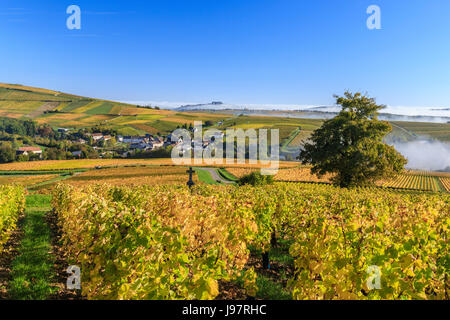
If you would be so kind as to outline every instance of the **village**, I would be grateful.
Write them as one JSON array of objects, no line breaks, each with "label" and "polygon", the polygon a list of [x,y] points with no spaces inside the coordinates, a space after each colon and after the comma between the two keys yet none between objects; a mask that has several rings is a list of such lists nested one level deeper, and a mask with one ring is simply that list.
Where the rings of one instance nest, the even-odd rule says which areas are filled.
[{"label": "village", "polygon": [[[171,148],[183,142],[182,138],[172,139],[172,135],[162,136],[147,134],[139,136],[129,136],[115,135],[111,133],[93,132],[84,132],[81,130],[63,128],[59,128],[55,131],[60,135],[58,148],[50,148],[39,145],[26,145],[20,146],[15,149],[17,161],[49,160],[53,160],[53,156],[50,152],[50,149],[58,149],[52,152],[64,155],[57,158],[71,159],[102,158],[106,159],[115,158],[123,158],[156,157],[170,157]],[[214,136],[207,140],[203,141],[199,144],[197,141],[193,141],[191,146],[184,146],[185,150],[200,146],[204,149],[213,142],[218,136]],[[195,133],[195,128],[189,130],[192,134]],[[35,139],[43,139],[38,134]]]}]

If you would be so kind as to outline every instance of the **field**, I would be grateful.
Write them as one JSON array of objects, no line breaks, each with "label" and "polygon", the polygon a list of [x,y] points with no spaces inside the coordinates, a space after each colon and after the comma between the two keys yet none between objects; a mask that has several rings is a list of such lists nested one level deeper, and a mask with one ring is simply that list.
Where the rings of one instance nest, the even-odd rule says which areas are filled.
[{"label": "field", "polygon": [[[87,159],[83,160],[63,160],[23,162],[0,164],[0,184],[10,184],[14,183],[30,187],[34,185],[38,189],[46,189],[55,185],[61,180],[73,185],[83,185],[93,183],[110,183],[116,185],[131,184],[129,185],[186,183],[187,176],[186,172],[187,166],[176,167],[171,159]],[[398,177],[377,182],[378,186],[402,190],[444,192],[449,192],[450,173],[445,173],[422,171],[407,171]],[[311,174],[309,166],[302,166],[297,162],[281,161],[279,170],[274,179],[281,182],[294,182],[331,183],[332,174],[319,177]],[[208,165],[204,163],[191,165],[195,167],[204,167],[227,168],[218,174],[225,180],[234,181],[233,176],[238,178],[267,166],[247,164],[238,164]],[[198,171],[202,177],[201,181],[208,183],[212,181],[207,173]],[[76,173],[69,177],[67,173]],[[75,172],[80,170],[85,172]]]},{"label": "field", "polygon": [[[163,159],[93,159],[71,160],[51,160],[43,161],[21,162],[2,164],[0,164],[0,171],[16,171],[25,170],[29,171],[56,170],[66,170],[87,168],[90,169],[100,166],[101,167],[126,166],[145,165],[174,165],[173,161],[169,158],[165,158]],[[280,161],[279,165],[281,168],[297,166],[299,164],[294,162]],[[260,164],[248,164],[247,162],[246,166],[252,168],[258,168],[265,167]],[[242,166],[242,164],[234,164],[228,165],[226,165],[231,167],[238,166]],[[196,164],[196,166],[202,165],[207,166],[206,164]]]},{"label": "field", "polygon": [[[138,166],[140,167],[125,167],[91,170],[82,173],[76,174],[64,180],[64,183],[73,186],[79,187],[105,183],[116,186],[129,186],[152,185],[186,185],[187,179],[186,167],[161,166],[144,167]],[[60,181],[55,181],[54,183],[46,184],[36,189],[41,192],[44,190],[51,190]],[[193,180],[197,185],[199,182],[197,176],[193,175]]]},{"label": "field", "polygon": [[[448,299],[448,239],[450,203],[450,174],[420,171],[407,171],[395,178],[381,181],[373,188],[341,189],[330,184],[331,174],[319,178],[298,162],[281,161],[274,184],[260,187],[238,186],[235,182],[244,175],[262,169],[261,165],[240,164],[222,165],[193,164],[195,185],[191,190],[186,187],[188,165],[175,166],[171,159],[91,159],[86,160],[38,161],[0,164],[0,299],[285,299],[340,299],[344,300],[385,299]],[[81,128],[102,125],[119,130],[121,134],[169,133],[180,125],[209,120],[218,129],[279,129],[282,153],[294,155],[311,133],[321,125],[322,120],[196,112],[182,112],[144,108],[122,103],[81,97],[44,89],[0,84],[0,116],[28,118],[57,127]],[[395,122],[392,136],[405,141],[420,136],[450,141],[448,124],[432,124]],[[68,265],[81,266],[81,290],[69,290],[66,286]],[[370,271],[375,267],[380,271],[380,288],[375,290],[369,286]]]},{"label": "field", "polygon": [[1,175],[1,172],[0,175],[0,185],[8,185],[15,184],[20,185],[25,187],[29,187],[33,185],[41,183],[46,181],[51,180],[59,176],[59,175],[55,174],[39,175]]},{"label": "field", "polygon": [[437,192],[446,190],[442,186],[440,181],[440,177],[436,173],[422,172],[418,171],[416,172],[412,171],[402,175],[397,178],[381,183],[382,186],[396,188],[401,189],[418,190],[433,191]]},{"label": "field", "polygon": [[410,122],[392,122],[392,124],[396,126],[404,129],[411,133],[415,137],[420,137],[429,138],[449,142],[450,140],[450,123],[432,123]]},{"label": "field", "polygon": [[450,178],[448,177],[441,177],[439,178],[443,186],[447,192],[450,192]]},{"label": "field", "polygon": [[[260,188],[244,187],[196,186],[192,194],[184,187],[171,186],[127,188],[107,187],[87,187],[74,189],[68,186],[59,186],[53,193],[53,202],[62,230],[63,248],[70,260],[85,270],[82,276],[82,295],[90,299],[209,299],[220,298],[224,287],[233,287],[234,294],[264,298],[313,299],[447,299],[446,239],[448,227],[449,195],[411,195],[373,189],[346,190],[324,185],[288,184],[284,183]],[[367,286],[368,268],[378,267],[381,275],[379,291]],[[266,265],[268,259],[271,265],[271,273]]]},{"label": "field", "polygon": [[[442,192],[449,191],[448,184],[450,178],[448,173],[444,173],[423,171],[406,171],[406,172],[392,179],[389,179],[377,182],[377,186],[397,189],[412,190],[425,191]],[[310,173],[310,168],[306,166],[299,166],[301,167],[289,168],[284,168],[278,171],[274,178],[276,181],[293,182],[306,182],[327,183],[331,183],[332,175],[326,175],[320,178]],[[230,167],[226,170],[238,178],[255,171],[255,169],[244,167]]]},{"label": "field", "polygon": [[[450,196],[444,193],[398,192],[385,188],[342,189],[325,184],[330,177],[318,179],[310,174],[309,168],[288,161],[275,177],[277,184],[260,187],[217,184],[206,169],[196,169],[192,193],[186,186],[188,175],[185,166],[166,165],[169,159],[152,159],[145,162],[125,160],[108,164],[121,166],[97,168],[99,161],[91,160],[79,165],[71,161],[32,162],[33,171],[21,171],[12,164],[0,168],[3,183],[17,183],[29,188],[26,204],[23,238],[15,252],[8,241],[6,259],[0,259],[0,271],[6,261],[10,261],[11,277],[8,283],[0,276],[0,283],[6,283],[0,291],[0,297],[19,299],[43,299],[65,297],[80,299],[245,299],[252,296],[261,299],[448,299],[444,290],[448,282],[444,265]],[[82,291],[68,291],[59,276],[72,264],[82,267]],[[7,187],[6,192],[16,192],[19,205],[7,211],[7,225],[15,230],[18,215],[23,209],[23,190]],[[236,165],[216,169],[224,180],[231,180],[258,169]],[[380,267],[382,290],[370,290],[366,284],[368,266]],[[404,176],[445,181],[450,179],[449,175],[425,172],[406,172]],[[61,230],[61,241],[54,241],[53,230]],[[282,180],[310,182],[306,183],[287,183]],[[52,174],[42,169],[55,169]],[[34,174],[24,178],[26,172]]]}]

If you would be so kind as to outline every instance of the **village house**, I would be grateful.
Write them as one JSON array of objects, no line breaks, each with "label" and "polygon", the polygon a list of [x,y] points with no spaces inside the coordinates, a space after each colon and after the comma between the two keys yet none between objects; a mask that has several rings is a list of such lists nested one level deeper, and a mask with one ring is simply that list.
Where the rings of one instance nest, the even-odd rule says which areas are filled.
[{"label": "village house", "polygon": [[123,137],[121,142],[124,143],[137,144],[142,143],[147,141],[149,140],[145,137],[133,136],[127,136]]},{"label": "village house", "polygon": [[177,141],[172,141],[172,135],[168,135],[167,138],[166,142],[168,142],[170,146],[171,145],[175,145],[183,142],[183,141],[182,137],[179,137]]},{"label": "village house", "polygon": [[130,150],[141,150],[143,151],[148,150],[152,150],[153,148],[152,144],[141,142],[139,143],[134,143],[130,145]]},{"label": "village house", "polygon": [[164,142],[161,138],[157,137],[154,137],[150,138],[150,140],[151,145],[152,143],[153,149],[158,149],[163,147],[164,146]]},{"label": "village house", "polygon": [[94,141],[98,141],[102,139],[103,139],[103,134],[99,133],[94,133],[93,132],[92,137]]},{"label": "village house", "polygon": [[20,155],[24,155],[35,154],[42,155],[42,151],[41,148],[37,147],[21,147],[17,149],[17,154]]}]

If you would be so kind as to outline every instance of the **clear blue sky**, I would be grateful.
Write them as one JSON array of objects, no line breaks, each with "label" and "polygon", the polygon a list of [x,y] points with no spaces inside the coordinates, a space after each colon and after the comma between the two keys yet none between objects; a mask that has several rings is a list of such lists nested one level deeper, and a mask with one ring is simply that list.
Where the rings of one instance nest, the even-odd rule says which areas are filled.
[{"label": "clear blue sky", "polygon": [[[450,107],[450,1],[446,0],[250,0],[149,0],[145,1],[61,0],[1,0],[0,5],[0,82],[17,83],[42,87],[94,97],[121,100],[130,100],[207,102],[215,99],[230,103],[332,104],[334,93],[342,94],[345,90],[366,91],[381,103],[397,106],[429,106]],[[66,8],[72,4],[80,5],[82,12],[82,30],[68,30],[66,26]],[[366,26],[366,8],[372,4],[380,5],[382,30],[368,30]]]}]

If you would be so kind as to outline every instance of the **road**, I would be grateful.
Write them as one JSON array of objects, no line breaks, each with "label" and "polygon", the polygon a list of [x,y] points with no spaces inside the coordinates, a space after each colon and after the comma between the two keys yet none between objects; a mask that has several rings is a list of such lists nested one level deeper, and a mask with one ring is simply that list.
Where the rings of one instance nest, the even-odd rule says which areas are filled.
[{"label": "road", "polygon": [[218,173],[215,168],[211,168],[199,167],[197,168],[193,168],[195,169],[199,169],[207,171],[211,174],[212,179],[215,181],[220,181],[221,183],[228,184],[234,184],[235,182],[224,179]]}]

